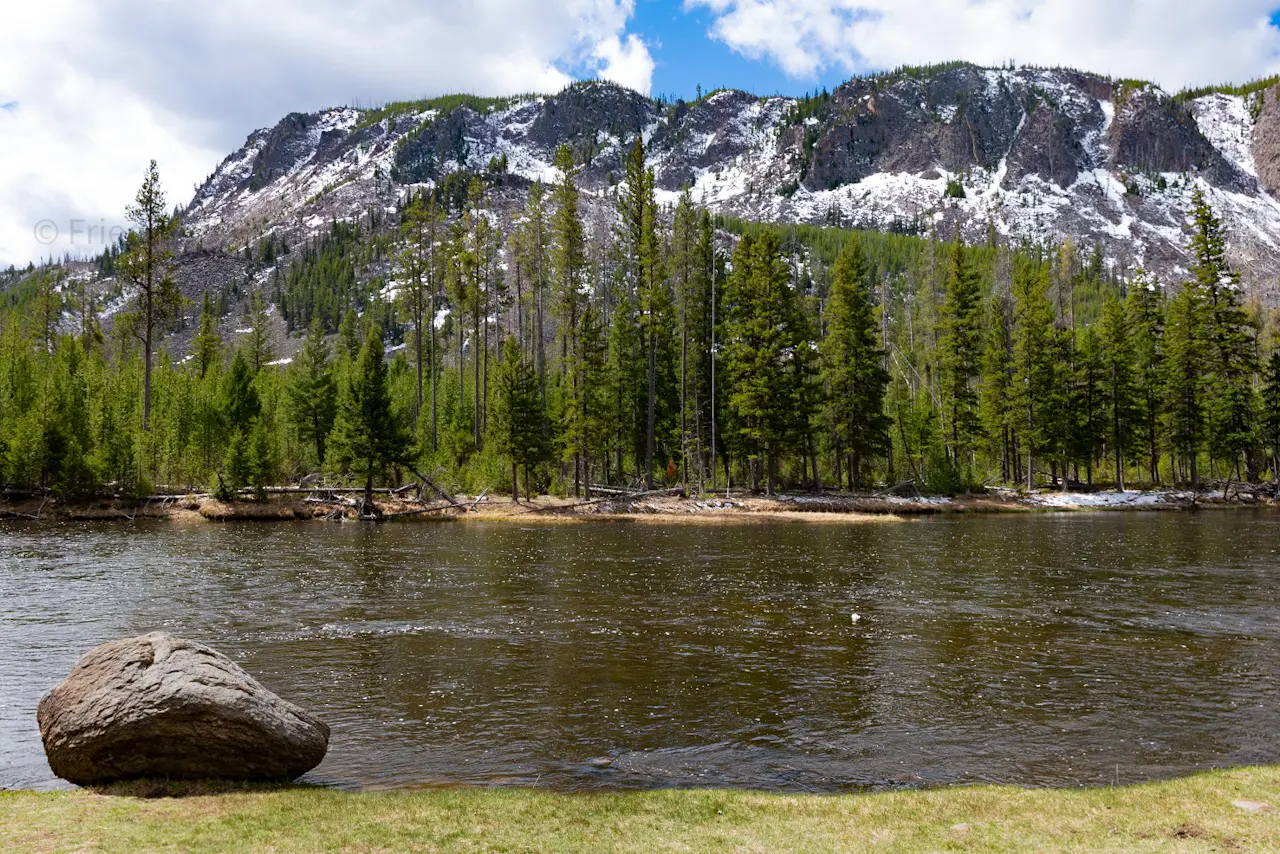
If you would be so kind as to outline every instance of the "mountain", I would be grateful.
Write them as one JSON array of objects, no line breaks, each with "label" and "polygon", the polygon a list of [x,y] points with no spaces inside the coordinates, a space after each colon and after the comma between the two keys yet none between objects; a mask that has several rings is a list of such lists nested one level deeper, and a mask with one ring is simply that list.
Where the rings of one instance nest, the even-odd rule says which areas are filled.
[{"label": "mountain", "polygon": [[1011,241],[1060,242],[1098,248],[1108,262],[1127,272],[1140,266],[1169,279],[1185,274],[1191,192],[1201,187],[1227,224],[1232,259],[1250,282],[1274,299],[1280,261],[1280,90],[1274,80],[1232,90],[1170,94],[1151,84],[1060,69],[992,69],[953,64],[850,80],[832,92],[803,98],[761,97],[734,90],[716,91],[692,103],[657,101],[607,82],[577,83],[557,95],[489,99],[461,95],[364,111],[349,107],[289,115],[274,127],[257,131],[201,185],[184,214],[192,249],[238,248],[271,234],[296,242],[338,220],[391,209],[407,188],[506,165],[496,207],[513,214],[531,181],[554,181],[553,155],[559,145],[570,145],[584,167],[580,182],[601,206],[637,136],[643,138],[661,198],[672,203],[685,185],[710,210],[750,219],[911,232],[986,241],[994,234]]}]

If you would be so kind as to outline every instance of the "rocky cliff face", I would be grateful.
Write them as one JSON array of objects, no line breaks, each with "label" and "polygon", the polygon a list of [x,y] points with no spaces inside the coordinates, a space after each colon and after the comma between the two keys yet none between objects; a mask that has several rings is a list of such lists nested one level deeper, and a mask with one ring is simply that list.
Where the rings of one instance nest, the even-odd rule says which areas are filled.
[{"label": "rocky cliff face", "polygon": [[1280,93],[1274,89],[1243,98],[1219,93],[1187,100],[1147,87],[1066,70],[954,68],[851,80],[825,97],[800,100],[721,91],[694,103],[662,104],[608,83],[577,84],[559,95],[497,102],[467,99],[380,115],[345,108],[288,116],[274,128],[256,132],[219,167],[186,209],[187,230],[204,249],[241,246],[275,230],[296,239],[336,218],[359,216],[373,206],[390,208],[411,186],[443,181],[452,173],[486,170],[492,158],[505,156],[509,171],[501,194],[512,211],[530,182],[555,180],[554,150],[565,143],[575,150],[588,200],[604,203],[636,138],[643,138],[662,201],[673,202],[683,187],[711,210],[757,219],[894,229],[985,239],[991,228],[1011,241],[1072,241],[1100,247],[1107,260],[1128,269],[1141,266],[1171,279],[1185,273],[1190,197],[1194,188],[1203,189],[1227,222],[1233,258],[1249,280],[1273,291],[1280,269]]}]

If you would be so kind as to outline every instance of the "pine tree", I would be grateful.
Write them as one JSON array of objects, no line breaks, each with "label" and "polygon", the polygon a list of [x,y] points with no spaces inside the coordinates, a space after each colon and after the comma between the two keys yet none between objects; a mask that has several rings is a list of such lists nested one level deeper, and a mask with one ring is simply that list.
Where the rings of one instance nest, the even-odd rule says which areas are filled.
[{"label": "pine tree", "polygon": [[1214,458],[1227,463],[1229,481],[1232,468],[1238,467],[1242,455],[1248,455],[1251,475],[1253,471],[1252,454],[1257,429],[1253,382],[1257,370],[1254,335],[1239,299],[1239,279],[1226,262],[1225,241],[1222,225],[1198,189],[1192,196],[1196,229],[1190,248],[1196,261],[1194,286],[1200,290],[1206,309],[1204,334],[1212,382],[1205,390],[1209,446]]},{"label": "pine tree", "polygon": [[1162,288],[1139,270],[1129,290],[1125,305],[1125,315],[1134,352],[1135,381],[1138,391],[1135,400],[1134,422],[1147,457],[1147,464],[1152,485],[1160,484],[1160,463],[1161,425],[1164,418],[1163,406],[1165,397],[1163,388],[1164,366],[1163,340],[1164,336],[1164,310]]},{"label": "pine tree", "polygon": [[[556,186],[554,196],[555,210],[552,227],[554,243],[552,259],[555,276],[555,303],[561,341],[561,380],[563,389],[568,389],[571,400],[589,394],[585,384],[592,381],[585,371],[576,370],[570,375],[570,367],[583,365],[579,354],[580,322],[586,311],[583,291],[586,265],[585,234],[578,207],[579,192],[576,185],[576,169],[571,151],[567,146],[561,146],[556,155],[556,167],[561,173],[561,180]],[[581,408],[570,405],[562,407],[563,428],[568,435],[585,435],[586,425],[577,423],[584,417]],[[566,456],[574,465],[575,495],[581,495],[583,447],[580,442],[574,441],[566,445]]]},{"label": "pine tree", "polygon": [[40,346],[44,353],[54,353],[59,324],[65,307],[63,291],[65,284],[65,274],[42,271],[35,276],[35,292],[34,308],[37,315],[40,329]]},{"label": "pine tree", "polygon": [[1269,449],[1271,458],[1270,466],[1273,479],[1280,480],[1280,350],[1273,351],[1266,366],[1262,397],[1263,404],[1261,420],[1265,445]]},{"label": "pine tree", "polygon": [[1080,334],[1073,374],[1069,409],[1074,419],[1072,441],[1073,460],[1086,466],[1088,486],[1092,486],[1094,465],[1100,458],[1107,431],[1107,396],[1105,392],[1105,368],[1103,346],[1098,329],[1094,326],[1088,326]]},{"label": "pine tree", "polygon": [[431,343],[429,358],[433,420],[433,449],[436,443],[435,434],[435,343],[434,334],[435,300],[438,288],[436,281],[437,268],[436,248],[441,218],[431,193],[420,193],[412,198],[405,210],[401,233],[403,247],[399,256],[400,268],[404,278],[400,293],[412,321],[414,333],[413,341],[416,376],[416,398],[414,410],[415,426],[424,406],[424,331],[429,330]]},{"label": "pine tree", "polygon": [[1015,271],[1013,281],[1014,317],[1012,341],[1014,381],[1013,390],[1025,442],[1027,489],[1035,488],[1035,457],[1039,452],[1052,450],[1051,411],[1055,380],[1054,359],[1054,340],[1058,337],[1053,327],[1053,308],[1048,299],[1049,271],[1047,266],[1036,267],[1023,263]]},{"label": "pine tree", "polygon": [[193,354],[200,379],[204,379],[210,370],[220,365],[222,356],[222,339],[217,330],[217,319],[209,293],[207,289],[203,293],[199,330],[192,343]]},{"label": "pine tree", "polygon": [[360,328],[359,318],[354,308],[350,308],[344,315],[338,331],[338,355],[354,362],[358,357],[361,349]]},{"label": "pine tree", "polygon": [[645,361],[647,374],[645,450],[645,474],[647,488],[653,489],[653,476],[658,427],[660,386],[659,375],[666,335],[671,331],[663,319],[669,314],[671,301],[667,286],[658,226],[658,211],[654,197],[655,177],[651,168],[645,172],[643,183],[643,212],[641,242],[639,249],[640,271],[639,295],[640,323],[645,346]]},{"label": "pine tree", "polygon": [[225,501],[233,501],[237,493],[248,484],[252,476],[252,465],[248,437],[243,433],[237,432],[231,436],[223,464],[223,472],[219,477],[220,485],[216,492],[217,497]]},{"label": "pine tree", "polygon": [[171,275],[172,252],[168,245],[176,230],[175,220],[169,215],[155,160],[152,160],[133,204],[127,210],[127,218],[135,228],[126,236],[125,250],[116,263],[121,277],[139,290],[137,309],[127,319],[127,325],[142,344],[144,372],[142,414],[143,432],[150,430],[153,361],[156,327],[167,319],[182,301]]},{"label": "pine tree", "polygon": [[605,374],[605,345],[600,321],[595,306],[588,302],[584,307],[574,347],[571,353],[563,389],[562,424],[562,438],[566,459],[581,460],[583,468],[582,476],[589,496],[592,462],[604,453],[607,429],[605,421],[607,386]]},{"label": "pine tree", "polygon": [[247,442],[246,483],[254,488],[255,498],[260,501],[266,499],[267,489],[275,480],[278,469],[278,458],[274,444],[272,432],[264,419],[259,417],[250,430]]},{"label": "pine tree", "polygon": [[652,455],[649,444],[648,385],[650,341],[644,327],[646,262],[656,262],[657,236],[650,233],[656,221],[653,215],[642,139],[637,138],[626,162],[622,179],[617,191],[614,242],[616,256],[613,309],[609,347],[611,403],[615,410],[613,419],[618,428],[616,443],[619,473],[623,468],[623,451],[630,450],[638,477],[643,471],[646,486],[652,485]]},{"label": "pine tree", "polygon": [[1010,311],[1003,300],[994,309],[986,328],[986,336],[981,365],[982,371],[979,386],[979,412],[983,429],[990,443],[998,448],[996,455],[1000,461],[1002,482],[1008,483],[1013,479],[1016,466],[1013,456],[1013,447],[1018,427],[1015,410],[1014,371]]},{"label": "pine tree", "polygon": [[253,420],[261,413],[261,402],[254,384],[254,375],[243,349],[237,349],[228,372],[223,381],[222,394],[222,410],[230,432],[234,434],[246,433]]},{"label": "pine tree", "polygon": [[251,483],[254,471],[250,445],[250,434],[262,411],[261,399],[254,384],[254,374],[243,348],[236,350],[229,369],[222,381],[220,407],[227,443],[218,493],[223,500],[232,500],[238,490]]},{"label": "pine tree", "polygon": [[211,365],[210,369],[199,383],[194,396],[193,458],[199,461],[203,480],[214,471],[224,451],[227,438],[227,427],[222,408],[222,394],[223,374],[220,359]]},{"label": "pine tree", "polygon": [[255,292],[250,300],[249,315],[250,330],[247,334],[245,346],[248,352],[248,358],[254,374],[258,373],[273,359],[275,354],[267,306],[260,292]]},{"label": "pine tree", "polygon": [[302,441],[314,444],[317,463],[323,467],[326,457],[326,443],[336,418],[337,391],[329,347],[320,318],[316,316],[304,345],[288,369],[286,390],[288,419]]},{"label": "pine tree", "polygon": [[527,499],[529,491],[529,469],[546,458],[548,452],[539,382],[535,368],[526,359],[516,339],[510,337],[505,340],[496,383],[497,395],[492,435],[495,441],[496,449],[511,461],[512,501],[519,502],[518,470],[524,468]]},{"label": "pine tree", "polygon": [[1116,489],[1125,491],[1125,469],[1127,454],[1133,443],[1138,405],[1138,391],[1135,381],[1135,353],[1127,314],[1124,305],[1115,293],[1110,293],[1104,303],[1100,323],[1101,365],[1104,387],[1107,428],[1106,440],[1113,456],[1116,470]]},{"label": "pine tree", "polygon": [[1042,452],[1050,463],[1051,486],[1066,488],[1069,482],[1068,466],[1073,460],[1078,463],[1082,456],[1080,449],[1080,429],[1082,396],[1077,387],[1078,376],[1075,369],[1079,356],[1071,330],[1051,324],[1047,351],[1043,359],[1047,384],[1040,402],[1039,433],[1043,444]]},{"label": "pine tree", "polygon": [[[527,324],[530,328],[528,335],[520,334],[534,358],[541,387],[540,391],[544,407],[546,402],[545,321],[545,302],[551,271],[548,244],[549,239],[544,197],[545,193],[544,185],[539,181],[530,188],[526,204],[524,220],[517,234],[518,250],[516,254],[518,288],[523,292],[523,281],[528,281],[530,290],[528,319],[518,325],[522,328]],[[523,315],[523,300],[517,299],[517,309]]]},{"label": "pine tree", "polygon": [[698,406],[700,399],[698,382],[700,361],[699,356],[705,345],[701,336],[704,326],[700,315],[708,297],[706,285],[706,266],[702,260],[700,219],[693,206],[688,188],[681,194],[674,216],[672,230],[672,254],[670,269],[674,289],[680,341],[680,420],[681,480],[689,482],[689,459],[698,460],[699,481],[701,481],[701,414]]},{"label": "pine tree", "polygon": [[[468,349],[465,339],[468,324],[466,319],[478,302],[479,257],[474,244],[473,213],[469,210],[451,226],[446,282],[446,290],[451,310],[449,320],[456,334],[455,342],[459,408],[466,405],[466,355],[469,348],[473,362],[477,361],[476,349],[478,344],[474,336]],[[473,427],[469,444],[473,448],[478,447],[477,437],[478,421],[475,416],[478,412],[478,390],[473,382],[471,411],[465,419]],[[455,427],[459,422],[461,412],[457,412],[454,419]]]},{"label": "pine tree", "polygon": [[1204,336],[1208,311],[1199,288],[1185,285],[1170,302],[1163,340],[1163,375],[1165,431],[1171,451],[1183,458],[1189,466],[1188,478],[1194,491],[1199,489],[1198,457],[1205,437],[1205,397],[1207,347]]},{"label": "pine tree", "polygon": [[884,399],[889,376],[882,363],[884,353],[879,349],[878,330],[872,308],[868,265],[858,240],[847,242],[834,267],[830,298],[827,304],[827,333],[822,345],[822,380],[826,403],[825,421],[835,439],[838,471],[840,455],[849,452],[849,488],[853,490],[861,488],[862,460],[887,450],[889,420],[884,410]]},{"label": "pine tree", "polygon": [[343,390],[339,403],[332,441],[351,471],[363,479],[365,492],[360,514],[367,516],[377,513],[372,498],[374,479],[407,456],[410,444],[408,431],[396,414],[392,404],[380,328],[374,327],[369,331],[356,364]]},{"label": "pine tree", "polygon": [[470,206],[464,217],[464,227],[468,235],[467,263],[464,270],[471,275],[466,288],[467,303],[471,313],[472,331],[473,405],[474,442],[477,448],[482,448],[487,419],[489,342],[490,317],[493,304],[499,297],[501,278],[498,272],[496,254],[501,242],[501,234],[493,225],[484,207],[485,201],[484,183],[477,178],[472,180],[469,191]]},{"label": "pine tree", "polygon": [[62,495],[81,498],[92,496],[98,488],[100,477],[91,459],[92,443],[89,431],[89,360],[80,344],[71,336],[64,336],[57,344],[50,369],[54,379],[48,391],[44,429],[44,483]]},{"label": "pine tree", "polygon": [[808,346],[786,263],[781,254],[777,238],[769,232],[758,238],[744,237],[735,251],[732,275],[726,283],[724,353],[725,372],[730,390],[727,403],[734,422],[733,437],[750,462],[753,487],[758,489],[761,459],[766,463],[767,491],[772,495],[777,489],[780,458],[788,441],[794,437],[800,405],[800,374],[790,365],[800,347]]},{"label": "pine tree", "polygon": [[982,350],[982,315],[980,278],[964,245],[958,241],[953,245],[942,319],[942,337],[939,344],[941,369],[944,383],[943,399],[947,407],[950,424],[952,459],[958,469],[968,468],[975,439],[980,430],[976,381],[979,375]]},{"label": "pine tree", "polygon": [[717,438],[717,417],[720,405],[717,395],[715,358],[719,297],[719,285],[723,260],[715,249],[715,229],[709,212],[703,209],[700,214],[698,256],[700,269],[698,286],[702,297],[696,307],[697,346],[693,349],[694,363],[696,410],[698,414],[699,458],[701,463],[704,458],[713,490],[718,483],[717,464],[718,455]]},{"label": "pine tree", "polygon": [[643,467],[644,445],[643,415],[640,404],[644,400],[645,366],[640,356],[642,345],[638,318],[639,312],[636,296],[620,278],[614,282],[611,321],[607,345],[607,393],[608,421],[615,426],[611,440],[616,457],[616,467],[619,478],[624,476],[626,455],[631,456],[638,477]]},{"label": "pine tree", "polygon": [[87,355],[92,353],[96,347],[105,342],[101,325],[98,319],[94,298],[88,293],[88,282],[81,278],[76,285],[76,293],[73,305],[80,317],[80,336],[84,351]]}]

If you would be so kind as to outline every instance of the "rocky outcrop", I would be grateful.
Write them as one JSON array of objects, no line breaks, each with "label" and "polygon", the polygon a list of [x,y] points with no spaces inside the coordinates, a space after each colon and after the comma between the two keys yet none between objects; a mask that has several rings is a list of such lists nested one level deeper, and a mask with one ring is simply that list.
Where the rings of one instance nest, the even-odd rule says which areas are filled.
[{"label": "rocky outcrop", "polygon": [[819,136],[803,183],[811,190],[829,189],[855,182],[878,172],[924,173],[937,168],[957,173],[980,168],[994,170],[1015,144],[1026,115],[1029,87],[1025,81],[994,76],[981,69],[965,67],[919,78],[907,75],[898,80],[858,79],[842,85],[832,96],[832,107],[817,125]]},{"label": "rocky outcrop", "polygon": [[57,776],[82,786],[139,778],[261,780],[292,780],[318,765],[326,753],[330,728],[300,708],[274,695],[228,658],[202,644],[160,633],[104,643],[82,657],[65,679],[40,701],[37,718],[50,767]]},{"label": "rocky outcrop", "polygon": [[[1039,104],[1033,109],[1007,158],[1007,169],[1002,186],[1008,189],[1017,187],[1026,177],[1034,175],[1063,188],[1072,186],[1086,162],[1086,154],[1077,136],[1075,127],[1068,117],[1048,104]],[[1100,124],[1103,117],[1099,109],[1097,118]]]},{"label": "rocky outcrop", "polygon": [[483,140],[485,136],[483,119],[471,108],[464,106],[428,120],[405,136],[396,154],[393,174],[404,183],[419,183],[437,179],[446,172],[467,164],[472,145],[468,140]]},{"label": "rocky outcrop", "polygon": [[1130,169],[1152,173],[1176,173],[1193,172],[1202,176],[1212,185],[1240,192],[1255,190],[1252,180],[1232,164],[1206,139],[1188,107],[1153,89],[1144,88],[1120,97],[1115,121],[1108,130],[1107,138],[1112,153],[1111,164],[1113,169]]},{"label": "rocky outcrop", "polygon": [[741,127],[737,120],[759,108],[762,99],[741,91],[730,90],[713,94],[691,105],[678,101],[672,123],[661,123],[650,142],[650,150],[661,164],[656,176],[658,187],[668,191],[678,191],[696,181],[699,171],[715,169],[734,160],[750,151],[752,125]]},{"label": "rocky outcrop", "polygon": [[1280,86],[1273,86],[1261,92],[1256,96],[1259,100],[1256,106],[1257,116],[1252,135],[1252,153],[1255,159],[1259,182],[1265,190],[1273,196],[1280,197]]},{"label": "rocky outcrop", "polygon": [[571,86],[556,97],[544,101],[528,132],[529,139],[547,151],[552,151],[563,143],[575,147],[594,142],[603,134],[621,139],[632,138],[658,119],[659,110],[651,100],[633,91],[614,84],[593,82]]},{"label": "rocky outcrop", "polygon": [[249,180],[249,189],[256,190],[287,173],[300,161],[311,156],[312,150],[309,131],[318,123],[318,116],[300,113],[293,113],[287,116],[270,131],[254,162]]}]

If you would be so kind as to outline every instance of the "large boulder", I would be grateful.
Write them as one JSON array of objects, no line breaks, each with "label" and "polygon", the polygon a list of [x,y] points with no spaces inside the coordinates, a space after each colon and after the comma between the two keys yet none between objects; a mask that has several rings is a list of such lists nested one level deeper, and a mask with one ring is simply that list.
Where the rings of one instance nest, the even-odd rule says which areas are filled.
[{"label": "large boulder", "polygon": [[73,783],[85,785],[140,778],[262,780],[292,780],[318,765],[326,753],[330,729],[326,724],[267,690],[230,659],[201,644],[159,632],[101,644],[82,657],[68,676],[39,702],[37,718],[49,764],[56,775]]}]

